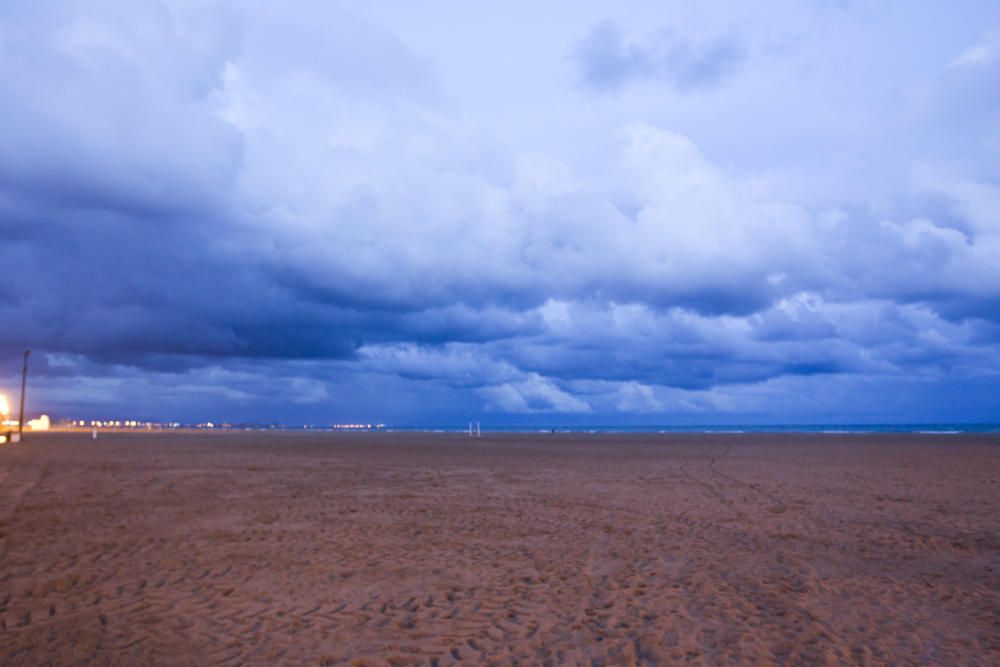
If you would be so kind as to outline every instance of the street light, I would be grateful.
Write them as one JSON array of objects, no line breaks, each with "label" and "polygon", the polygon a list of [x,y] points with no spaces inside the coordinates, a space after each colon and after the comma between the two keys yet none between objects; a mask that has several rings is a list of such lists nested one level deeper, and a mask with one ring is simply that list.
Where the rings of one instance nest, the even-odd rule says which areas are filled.
[{"label": "street light", "polygon": [[19,442],[22,434],[24,419],[25,395],[27,368],[28,370],[28,358],[30,354],[30,349],[24,351],[24,357],[22,373],[21,398],[20,403],[18,426],[18,440]]}]

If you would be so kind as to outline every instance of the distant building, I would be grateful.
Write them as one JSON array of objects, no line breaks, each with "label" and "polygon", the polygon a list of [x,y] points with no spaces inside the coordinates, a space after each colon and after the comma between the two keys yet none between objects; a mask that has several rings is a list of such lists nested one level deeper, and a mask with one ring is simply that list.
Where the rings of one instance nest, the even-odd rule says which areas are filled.
[{"label": "distant building", "polygon": [[43,414],[37,419],[29,420],[27,423],[28,427],[33,431],[48,431],[51,425],[49,416]]}]

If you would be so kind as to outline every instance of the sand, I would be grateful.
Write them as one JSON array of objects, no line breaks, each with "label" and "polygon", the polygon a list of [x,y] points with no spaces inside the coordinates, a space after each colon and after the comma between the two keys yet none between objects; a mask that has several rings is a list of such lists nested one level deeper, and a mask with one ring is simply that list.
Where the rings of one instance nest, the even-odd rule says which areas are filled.
[{"label": "sand", "polygon": [[95,442],[86,434],[37,435],[0,449],[0,664],[297,664],[434,665],[903,664],[1000,665],[1000,436],[602,435],[483,436],[375,434],[185,434],[103,435]]}]

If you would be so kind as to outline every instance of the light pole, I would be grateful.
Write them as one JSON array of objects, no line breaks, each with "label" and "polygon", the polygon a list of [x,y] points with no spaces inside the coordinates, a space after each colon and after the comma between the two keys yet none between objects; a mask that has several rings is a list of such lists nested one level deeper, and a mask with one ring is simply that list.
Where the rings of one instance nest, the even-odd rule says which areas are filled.
[{"label": "light pole", "polygon": [[19,412],[18,431],[18,439],[20,440],[23,431],[25,399],[26,379],[28,364],[28,358],[30,354],[30,349],[24,351],[24,356],[22,372],[22,382]]}]

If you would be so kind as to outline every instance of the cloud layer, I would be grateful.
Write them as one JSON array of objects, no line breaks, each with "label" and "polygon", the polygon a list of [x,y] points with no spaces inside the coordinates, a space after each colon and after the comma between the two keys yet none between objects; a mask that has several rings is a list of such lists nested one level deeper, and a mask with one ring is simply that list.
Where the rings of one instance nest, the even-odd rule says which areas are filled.
[{"label": "cloud layer", "polygon": [[633,81],[658,80],[685,92],[717,85],[733,73],[747,56],[747,47],[739,36],[730,32],[695,42],[674,33],[668,29],[663,29],[644,41],[630,41],[624,37],[616,23],[610,20],[604,20],[594,26],[578,44],[574,53],[584,83],[598,90],[616,90]]},{"label": "cloud layer", "polygon": [[[463,112],[479,89],[453,89],[434,55],[413,46],[377,21],[322,3],[303,3],[292,13],[257,4],[128,2],[96,9],[73,5],[9,5],[0,24],[0,252],[0,316],[6,386],[14,382],[18,350],[34,348],[37,403],[67,417],[128,410],[148,417],[326,421],[354,417],[428,423],[490,412],[495,419],[688,420],[987,419],[1000,405],[1000,175],[994,171],[999,129],[994,99],[979,87],[1000,77],[993,33],[972,35],[902,92],[899,116],[825,121],[845,138],[829,164],[871,154],[894,177],[854,188],[848,174],[814,166],[828,150],[823,134],[804,134],[804,156],[780,148],[790,137],[775,136],[773,155],[744,160],[737,147],[757,130],[752,116],[739,116],[745,95],[765,94],[791,67],[823,68],[791,41],[721,24],[685,37],[680,26],[635,42],[612,20],[598,20],[562,43],[585,84],[608,93],[597,110],[561,115],[601,130],[551,150],[507,139]],[[702,124],[659,116],[664,104],[705,104]],[[569,71],[551,103],[589,105]],[[735,122],[748,124],[729,154],[712,138]],[[891,121],[884,158],[874,154],[866,138]],[[734,101],[689,102],[691,92],[710,88]],[[914,156],[901,149],[910,133],[926,138]],[[639,80],[667,84],[655,92],[629,90]],[[802,128],[800,101],[793,101],[788,125]]]}]

